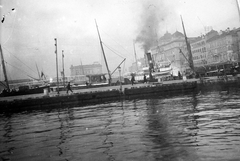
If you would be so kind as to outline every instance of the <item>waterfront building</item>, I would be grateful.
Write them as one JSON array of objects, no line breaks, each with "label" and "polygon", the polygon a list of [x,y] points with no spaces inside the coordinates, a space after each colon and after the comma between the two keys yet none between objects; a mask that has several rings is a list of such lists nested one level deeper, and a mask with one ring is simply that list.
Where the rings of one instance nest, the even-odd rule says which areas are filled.
[{"label": "waterfront building", "polygon": [[207,68],[208,65],[212,63],[209,60],[209,56],[207,50],[207,40],[208,40],[218,35],[218,32],[214,30],[210,30],[206,35],[202,35],[198,37],[193,41],[192,41],[190,45],[191,45],[191,49],[193,57],[193,61],[195,69],[196,72],[200,72],[201,73],[206,72]]},{"label": "waterfront building", "polygon": [[[171,34],[167,32],[159,39],[158,46],[151,48],[151,51],[155,65],[160,65],[165,62],[170,62],[173,68],[173,75],[177,75],[179,71],[181,74],[185,72],[185,70],[189,68],[189,65],[187,60],[185,59],[188,59],[187,49],[184,35],[181,32],[177,31],[175,33]],[[196,38],[189,38],[189,41],[191,42]],[[182,52],[179,51],[181,50]]]},{"label": "waterfront building", "polygon": [[[239,45],[240,35],[240,29],[235,29],[231,30],[227,29],[226,31],[222,31],[218,32],[214,30],[209,31],[207,34],[196,37],[188,37],[188,40],[190,43],[195,71],[200,73],[223,68],[229,68],[235,64],[239,62],[240,58],[239,53],[240,43]],[[180,71],[180,73],[185,74],[189,73],[191,69],[190,69],[188,61],[188,53],[185,40],[183,34],[177,31],[173,35],[167,32],[159,39],[158,46],[152,47],[151,50],[152,55],[155,65],[160,64],[165,61],[169,61],[175,69],[175,71]]]},{"label": "waterfront building", "polygon": [[101,74],[102,72],[102,65],[97,62],[92,63],[94,64],[82,65],[75,66],[71,65],[70,69],[71,73],[71,76],[82,75],[98,74]]},{"label": "waterfront building", "polygon": [[[240,48],[240,28],[231,30],[229,29],[220,32],[216,31],[211,28],[206,34],[196,37],[187,37],[190,44],[195,72],[201,74],[205,74],[209,72],[224,69],[229,74],[230,70],[234,68],[238,68],[240,60],[239,52]],[[184,35],[180,32],[176,31],[176,32],[172,34],[167,32],[159,39],[156,46],[151,47],[150,51],[152,59],[154,65],[154,69],[160,69],[156,67],[160,67],[165,63],[170,63],[173,69],[172,74],[176,76],[179,71],[181,75],[182,74],[189,75],[193,74],[193,72],[189,65],[189,56]],[[148,61],[145,52],[144,56],[145,64],[146,65],[141,67],[148,69]],[[136,63],[128,70],[132,72],[136,70]]]},{"label": "waterfront building", "polygon": [[207,40],[212,39],[210,38],[214,37],[218,35],[218,32],[214,30],[210,30],[206,35],[202,35],[198,37],[193,41],[191,43],[191,48],[193,57],[193,61],[196,73],[197,72],[201,72],[199,73],[205,72],[208,65],[211,64],[211,63],[208,58],[209,58],[207,50]]},{"label": "waterfront building", "polygon": [[[239,53],[240,54],[240,32],[240,28],[238,28],[237,27],[236,32],[238,36],[238,55]],[[238,58],[238,62],[240,62],[240,55],[239,56]]]},{"label": "waterfront building", "polygon": [[207,57],[206,44],[206,40],[204,36],[202,36],[197,38],[196,38],[194,42],[191,43],[191,48],[193,57],[193,61],[195,69],[196,71],[199,68],[203,67],[204,68],[207,63]]},{"label": "waterfront building", "polygon": [[177,31],[173,34],[167,33],[166,32],[164,36],[160,38],[159,42],[159,46],[153,50],[153,58],[155,62],[156,65],[161,66],[161,64],[164,64],[164,62],[170,62],[173,68],[174,68],[173,72],[174,72],[173,74],[177,76],[179,70],[180,71],[181,71],[184,60],[184,58],[179,52],[181,47],[185,45],[184,35],[180,32]]},{"label": "waterfront building", "polygon": [[206,42],[207,56],[207,60],[208,70],[211,69],[211,70],[216,69],[214,70],[220,69],[229,68],[235,64],[238,63],[239,59],[239,44],[237,30],[232,30],[228,29],[224,31],[220,31],[219,34],[207,39]]}]

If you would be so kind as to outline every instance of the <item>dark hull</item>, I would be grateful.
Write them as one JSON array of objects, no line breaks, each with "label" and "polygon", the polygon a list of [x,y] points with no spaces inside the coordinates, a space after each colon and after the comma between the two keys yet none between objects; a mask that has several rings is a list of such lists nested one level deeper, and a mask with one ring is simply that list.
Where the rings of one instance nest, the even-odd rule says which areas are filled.
[{"label": "dark hull", "polygon": [[15,96],[23,95],[36,94],[43,93],[45,88],[48,88],[48,92],[49,90],[49,86],[44,86],[40,87],[31,89],[22,90],[18,91],[5,92],[0,94],[0,97],[4,97]]}]

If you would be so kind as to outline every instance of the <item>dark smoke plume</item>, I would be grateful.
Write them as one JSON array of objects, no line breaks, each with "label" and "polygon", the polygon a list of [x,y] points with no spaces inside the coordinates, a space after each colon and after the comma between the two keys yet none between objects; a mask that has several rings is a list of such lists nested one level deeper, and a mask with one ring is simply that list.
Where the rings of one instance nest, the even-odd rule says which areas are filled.
[{"label": "dark smoke plume", "polygon": [[167,12],[168,13],[166,5],[164,4],[162,0],[151,0],[147,1],[147,0],[142,3],[142,11],[140,21],[138,27],[139,25],[139,34],[136,39],[136,43],[137,42],[141,44],[144,50],[145,54],[152,46],[157,45],[158,33],[161,29],[160,28],[161,22],[164,22],[167,16]]}]

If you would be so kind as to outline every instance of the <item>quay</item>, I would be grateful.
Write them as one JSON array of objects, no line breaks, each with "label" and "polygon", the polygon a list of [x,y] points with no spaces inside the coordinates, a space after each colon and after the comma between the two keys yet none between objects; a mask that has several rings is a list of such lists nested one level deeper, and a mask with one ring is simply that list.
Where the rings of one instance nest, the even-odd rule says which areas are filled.
[{"label": "quay", "polygon": [[50,108],[54,106],[73,105],[77,105],[79,106],[89,104],[100,103],[108,101],[112,101],[124,99],[129,99],[144,96],[151,94],[164,94],[174,92],[182,92],[192,90],[196,87],[196,81],[198,80],[193,79],[186,82],[182,80],[168,81],[161,83],[134,84],[133,86],[130,84],[122,85],[122,91],[120,90],[120,86],[108,86],[92,88],[88,88],[73,90],[73,93],[69,92],[67,95],[66,91],[59,91],[59,95],[56,91],[51,92],[47,95],[43,94],[45,93],[40,94],[24,95],[18,96],[4,97],[0,97],[0,112],[10,111],[15,110],[13,111],[18,111],[42,108]]},{"label": "quay", "polygon": [[0,97],[0,112],[21,111],[27,110],[46,109],[55,107],[56,108],[69,105],[74,106],[81,106],[89,104],[94,104],[106,102],[111,101],[119,101],[123,99],[141,98],[147,96],[154,94],[160,96],[164,96],[174,94],[182,94],[182,93],[213,89],[222,90],[226,87],[240,87],[240,82],[238,77],[234,79],[230,77],[229,78],[228,82],[222,81],[216,78],[206,78],[203,82],[199,79],[178,80],[166,81],[161,83],[153,82],[145,84],[135,84],[132,86],[131,84],[123,85],[120,91],[120,86],[106,86],[102,87],[90,88],[79,89],[73,90],[73,93],[69,92],[67,95],[66,91],[59,91],[59,95],[57,92],[51,92],[46,95],[45,93],[28,95],[5,97]]}]

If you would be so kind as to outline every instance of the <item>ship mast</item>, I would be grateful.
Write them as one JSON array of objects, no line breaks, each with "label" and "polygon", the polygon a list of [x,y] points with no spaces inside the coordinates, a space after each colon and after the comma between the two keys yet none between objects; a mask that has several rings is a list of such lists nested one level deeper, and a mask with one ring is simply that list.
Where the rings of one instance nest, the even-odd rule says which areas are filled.
[{"label": "ship mast", "polygon": [[190,43],[189,43],[187,38],[185,29],[184,24],[182,19],[182,15],[181,17],[182,25],[184,33],[186,43],[188,54],[188,59],[189,65],[192,71],[195,73],[193,61],[192,56],[191,48]]},{"label": "ship mast", "polygon": [[95,22],[98,34],[100,42],[100,45],[103,53],[104,59],[108,73],[109,77],[109,85],[111,85],[111,76],[110,72],[106,58],[103,47],[102,42],[98,28],[96,20],[95,21]]},{"label": "ship mast", "polygon": [[56,68],[57,82],[57,94],[59,94],[59,83],[58,70],[58,59],[57,46],[57,38],[53,39],[55,40],[55,47],[56,61]]},{"label": "ship mast", "polygon": [[133,41],[134,52],[135,56],[136,66],[137,73],[138,71],[138,69],[137,58],[135,46],[135,42]]},{"label": "ship mast", "polygon": [[82,60],[80,58],[82,72],[82,75],[84,75],[85,71],[84,73],[84,68],[82,64]]},{"label": "ship mast", "polygon": [[10,92],[10,89],[7,76],[6,68],[3,56],[2,47],[0,43],[0,49],[1,57],[2,61],[3,71],[4,76],[7,87],[7,91]]},{"label": "ship mast", "polygon": [[63,72],[62,70],[63,83],[64,88],[65,86],[65,77],[64,64],[64,50],[62,50],[62,64]]},{"label": "ship mast", "polygon": [[36,61],[35,63],[38,74],[39,80],[41,79],[41,78],[38,67]]},{"label": "ship mast", "polygon": [[239,16],[239,21],[240,19],[240,13],[239,0],[236,0],[238,12]]},{"label": "ship mast", "polygon": [[5,79],[7,90],[9,93],[10,91],[10,89],[8,80],[6,70],[5,63],[2,50],[1,43],[0,46],[0,51],[1,55],[2,63],[3,70]]}]

